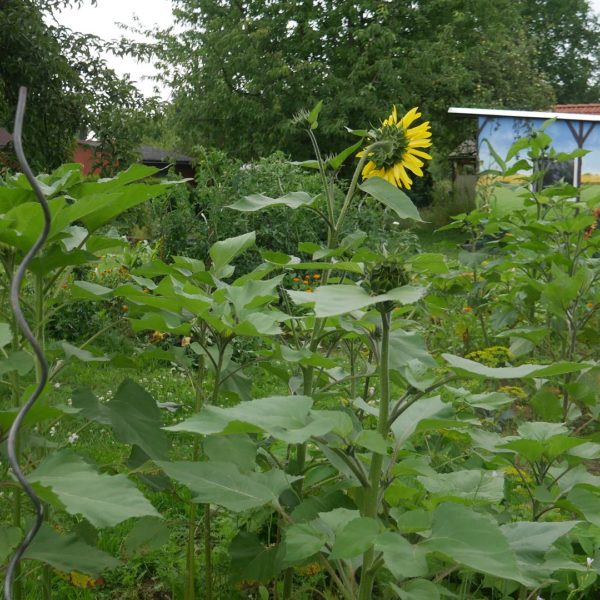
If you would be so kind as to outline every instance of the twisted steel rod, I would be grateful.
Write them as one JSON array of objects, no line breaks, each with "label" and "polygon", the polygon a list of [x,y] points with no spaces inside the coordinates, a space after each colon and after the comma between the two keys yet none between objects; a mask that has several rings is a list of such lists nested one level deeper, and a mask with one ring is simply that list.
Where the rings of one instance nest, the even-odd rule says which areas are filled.
[{"label": "twisted steel rod", "polygon": [[18,463],[17,442],[19,430],[26,415],[41,394],[48,380],[48,365],[41,346],[31,330],[24,316],[20,305],[19,292],[29,264],[44,244],[50,231],[51,217],[47,201],[31,170],[23,152],[22,141],[22,132],[28,88],[20,87],[13,136],[14,146],[17,158],[24,173],[42,207],[44,218],[43,230],[19,266],[13,279],[10,291],[10,303],[17,324],[30,344],[39,363],[39,376],[36,388],[18,413],[10,429],[7,443],[8,457],[13,473],[26,493],[30,498],[35,510],[35,521],[16,550],[9,563],[4,584],[4,600],[12,600],[14,578],[20,560],[42,525],[44,514],[44,506],[23,473]]}]

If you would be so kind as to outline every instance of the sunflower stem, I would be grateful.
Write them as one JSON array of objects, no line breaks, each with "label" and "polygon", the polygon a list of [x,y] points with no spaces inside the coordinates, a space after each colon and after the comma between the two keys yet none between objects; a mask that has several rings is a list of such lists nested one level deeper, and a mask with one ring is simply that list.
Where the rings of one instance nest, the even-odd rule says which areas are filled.
[{"label": "sunflower stem", "polygon": [[[389,372],[389,343],[391,324],[391,311],[385,308],[380,309],[382,329],[382,335],[380,361],[380,401],[377,430],[385,440],[389,430],[390,379]],[[383,455],[374,451],[371,455],[371,462],[369,474],[369,486],[366,492],[363,510],[363,516],[376,519],[379,511],[379,494],[381,482],[383,462]],[[370,600],[376,571],[373,567],[374,559],[374,549],[372,545],[363,555],[363,560],[358,600]]]},{"label": "sunflower stem", "polygon": [[346,194],[343,205],[340,212],[334,228],[334,237],[337,243],[337,237],[343,223],[347,211],[355,194],[359,178],[366,163],[369,158],[370,152],[380,146],[388,142],[374,142],[365,148],[353,175],[350,186]]}]

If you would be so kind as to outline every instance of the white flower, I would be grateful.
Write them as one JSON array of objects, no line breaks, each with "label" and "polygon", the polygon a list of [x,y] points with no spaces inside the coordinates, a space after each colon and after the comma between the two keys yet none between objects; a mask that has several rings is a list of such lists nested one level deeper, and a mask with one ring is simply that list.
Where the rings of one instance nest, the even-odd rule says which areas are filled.
[{"label": "white flower", "polygon": [[537,596],[536,600],[544,600],[541,596]]},{"label": "white flower", "polygon": [[69,397],[66,401],[66,403],[68,406],[72,406],[72,399],[70,398]]},{"label": "white flower", "polygon": [[56,433],[56,427],[54,426],[52,426],[49,431],[49,435],[52,437],[54,437]]},{"label": "white flower", "polygon": [[54,385],[55,390],[56,389],[59,389],[61,386],[62,385],[58,382],[57,381]]},{"label": "white flower", "polygon": [[77,442],[79,438],[79,435],[76,433],[70,433],[68,437],[68,442],[71,444],[73,444]]},{"label": "white flower", "polygon": [[393,221],[393,225],[398,225],[401,224],[397,221]]},{"label": "white flower", "polygon": [[591,567],[594,561],[594,558],[588,557],[586,559],[586,563],[588,568],[592,568]]},{"label": "white flower", "polygon": [[369,387],[368,391],[368,395],[371,396],[373,396],[375,393],[375,387]]}]

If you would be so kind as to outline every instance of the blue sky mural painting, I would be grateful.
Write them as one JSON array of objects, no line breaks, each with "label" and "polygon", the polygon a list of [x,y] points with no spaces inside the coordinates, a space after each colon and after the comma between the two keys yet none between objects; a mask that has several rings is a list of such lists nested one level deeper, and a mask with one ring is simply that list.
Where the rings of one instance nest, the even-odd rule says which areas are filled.
[{"label": "blue sky mural painting", "polygon": [[[547,125],[545,131],[553,140],[552,145],[556,151],[569,153],[580,147],[590,150],[589,154],[582,158],[580,165],[576,160],[570,165],[563,165],[562,173],[555,173],[555,181],[563,177],[570,183],[585,185],[590,184],[600,184],[600,123],[592,121],[559,119]],[[478,116],[478,135],[480,170],[500,168],[490,151],[487,141],[491,144],[494,150],[500,157],[505,158],[508,151],[514,142],[542,126],[546,119],[508,116]],[[517,156],[509,162],[509,165],[526,156]]]}]

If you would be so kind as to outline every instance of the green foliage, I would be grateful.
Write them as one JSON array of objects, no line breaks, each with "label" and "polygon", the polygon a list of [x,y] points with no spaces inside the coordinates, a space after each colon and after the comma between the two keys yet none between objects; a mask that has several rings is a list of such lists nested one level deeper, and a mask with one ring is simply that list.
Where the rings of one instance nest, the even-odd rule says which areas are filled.
[{"label": "green foliage", "polygon": [[[0,67],[0,125],[11,130],[19,89],[23,85],[29,87],[28,116],[24,129],[24,144],[31,164],[38,170],[51,170],[72,159],[75,137],[83,130],[94,130],[98,141],[97,160],[104,174],[114,174],[116,163],[123,169],[133,162],[145,129],[159,108],[156,99],[146,101],[130,80],[118,77],[101,56],[108,44],[94,36],[77,33],[59,25],[53,18],[53,13],[61,6],[78,2],[13,0],[4,0],[0,17],[0,52],[11,59],[3,61]],[[16,168],[14,159],[9,152],[3,161],[8,168]]]},{"label": "green foliage", "polygon": [[[149,382],[147,391],[129,379],[109,395],[69,390],[72,403],[57,403],[52,389],[26,425],[22,450],[31,462],[30,477],[54,511],[53,521],[70,533],[57,532],[31,557],[68,574],[71,569],[92,575],[116,565],[115,559],[161,552],[174,572],[160,574],[184,600],[197,599],[201,587],[206,598],[278,594],[281,599],[318,594],[350,600],[396,597],[406,599],[551,597],[563,600],[596,596],[599,588],[595,563],[600,550],[599,515],[598,370],[593,358],[599,347],[598,320],[599,243],[593,228],[595,201],[572,203],[573,189],[565,185],[524,188],[524,208],[503,216],[480,210],[458,216],[449,227],[466,230],[471,240],[453,257],[422,251],[408,240],[399,253],[370,243],[345,220],[368,197],[395,215],[420,217],[407,197],[378,183],[358,186],[360,164],[344,194],[333,186],[342,164],[316,156],[322,189],[270,192],[228,199],[228,214],[265,218],[275,210],[320,220],[324,238],[299,244],[308,261],[273,247],[258,253],[263,261],[251,270],[240,268],[261,239],[260,232],[242,231],[210,243],[201,258],[175,255],[168,261],[151,252],[131,264],[126,276],[100,282],[75,280],[68,287],[72,297],[91,302],[128,304],[127,319],[138,336],[133,356],[109,355],[63,343],[61,360],[86,361],[100,381],[120,368],[171,369],[164,388]],[[60,263],[69,266],[71,216],[92,229],[114,215],[108,200],[68,211],[58,202],[56,214],[65,222],[49,243],[60,247]],[[571,159],[552,152],[542,135],[515,145],[530,165],[542,158]],[[123,206],[143,196],[133,171],[107,183],[110,198],[133,187]],[[75,428],[93,433],[97,467],[82,457]],[[0,529],[0,555],[10,552],[22,522]],[[0,347],[8,353],[23,351],[11,327],[0,327]],[[305,129],[316,148],[321,106],[303,116]],[[2,238],[19,254],[26,248],[7,228]],[[105,577],[135,576],[136,566],[119,566]],[[91,235],[87,252],[107,247],[106,237]],[[33,268],[33,298],[41,288],[42,269]],[[177,395],[160,403],[154,398],[169,386]],[[52,265],[56,251],[49,247],[40,262]],[[15,389],[15,369],[9,366],[6,382]],[[45,183],[61,197],[60,185],[50,177]],[[51,548],[76,549],[52,559]],[[14,223],[29,236],[28,223],[15,217]],[[524,181],[532,185],[543,176],[533,171]],[[14,418],[14,410],[0,414],[2,425]],[[80,182],[72,190],[99,190]],[[140,598],[142,587],[130,584]]]}]

